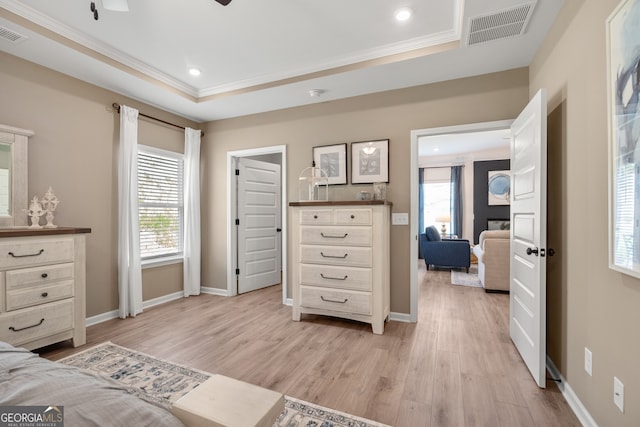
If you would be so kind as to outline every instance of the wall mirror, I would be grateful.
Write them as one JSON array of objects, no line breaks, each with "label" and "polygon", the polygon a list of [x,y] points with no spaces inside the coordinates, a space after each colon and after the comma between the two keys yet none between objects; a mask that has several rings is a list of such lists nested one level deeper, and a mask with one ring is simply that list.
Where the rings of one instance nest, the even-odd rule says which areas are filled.
[{"label": "wall mirror", "polygon": [[0,227],[27,226],[27,214],[22,210],[27,208],[28,200],[28,138],[33,135],[33,131],[12,127],[0,124]]}]

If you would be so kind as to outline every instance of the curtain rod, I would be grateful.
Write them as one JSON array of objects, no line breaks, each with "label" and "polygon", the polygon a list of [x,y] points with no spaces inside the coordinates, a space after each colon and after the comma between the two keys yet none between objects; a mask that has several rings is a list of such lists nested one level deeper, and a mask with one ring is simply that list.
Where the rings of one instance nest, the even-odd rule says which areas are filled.
[{"label": "curtain rod", "polygon": [[[180,125],[169,122],[161,119],[138,112],[138,115],[156,121],[160,122],[164,124],[168,125],[185,130],[185,127]],[[119,115],[120,112],[120,105],[116,103],[113,103],[112,106]],[[204,132],[202,130],[201,132],[201,136],[204,136]]]}]

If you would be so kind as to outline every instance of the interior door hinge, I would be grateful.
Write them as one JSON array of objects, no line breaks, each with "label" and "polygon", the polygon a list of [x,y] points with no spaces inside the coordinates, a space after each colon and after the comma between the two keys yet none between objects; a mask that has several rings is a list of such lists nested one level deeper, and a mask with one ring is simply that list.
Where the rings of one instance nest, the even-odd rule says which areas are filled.
[{"label": "interior door hinge", "polygon": [[240,175],[240,170],[238,169],[235,170],[235,175],[238,176]]},{"label": "interior door hinge", "polygon": [[240,221],[237,217],[237,219],[235,219],[235,225],[240,225]]},{"label": "interior door hinge", "polygon": [[240,270],[238,267],[236,270],[236,275],[240,275]]}]

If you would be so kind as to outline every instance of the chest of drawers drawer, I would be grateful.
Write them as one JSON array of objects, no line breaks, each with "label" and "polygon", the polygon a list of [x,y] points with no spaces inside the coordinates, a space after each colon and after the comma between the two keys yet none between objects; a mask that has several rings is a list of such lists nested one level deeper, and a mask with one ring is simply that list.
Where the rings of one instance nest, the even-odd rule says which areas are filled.
[{"label": "chest of drawers drawer", "polygon": [[362,246],[371,246],[372,242],[372,231],[370,227],[334,227],[312,226],[303,226],[300,230],[301,235],[300,239],[303,244],[345,245]]},{"label": "chest of drawers drawer", "polygon": [[6,272],[6,281],[7,291],[17,290],[42,285],[49,284],[63,280],[72,281],[74,277],[74,263],[65,263],[63,264],[58,264],[12,270]]},{"label": "chest of drawers drawer", "polygon": [[304,307],[323,309],[340,312],[367,315],[371,315],[371,293],[329,288],[302,286],[300,288],[300,305]]},{"label": "chest of drawers drawer", "polygon": [[31,239],[18,243],[0,242],[0,268],[3,269],[45,264],[50,264],[66,262],[72,262],[74,259],[74,244],[73,239],[62,237],[54,239]]},{"label": "chest of drawers drawer", "polygon": [[24,343],[61,332],[67,331],[73,329],[73,319],[74,311],[72,298],[60,301],[36,306],[25,309],[7,313],[0,315],[0,319],[3,326],[0,329],[0,340],[12,343],[15,346],[19,346]]},{"label": "chest of drawers drawer", "polygon": [[372,267],[372,252],[370,247],[350,247],[330,246],[300,245],[300,259],[302,263],[320,264],[344,266],[365,267]]},{"label": "chest of drawers drawer", "polygon": [[368,268],[346,267],[327,265],[300,264],[300,284],[309,285],[366,291],[371,291],[372,277],[372,270]]}]

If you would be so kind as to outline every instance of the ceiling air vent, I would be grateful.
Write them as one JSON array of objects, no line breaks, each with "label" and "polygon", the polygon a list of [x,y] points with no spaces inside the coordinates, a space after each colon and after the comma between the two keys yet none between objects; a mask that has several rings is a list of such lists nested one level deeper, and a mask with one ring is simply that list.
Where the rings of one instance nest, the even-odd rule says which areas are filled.
[{"label": "ceiling air vent", "polygon": [[469,19],[468,36],[466,39],[466,45],[470,46],[494,40],[502,39],[517,36],[523,34],[529,21],[535,6],[535,1],[525,4],[484,15],[473,17]]},{"label": "ceiling air vent", "polygon": [[0,26],[0,39],[3,39],[11,42],[16,44],[21,42],[27,39],[28,37],[20,34],[16,32],[5,27]]}]

